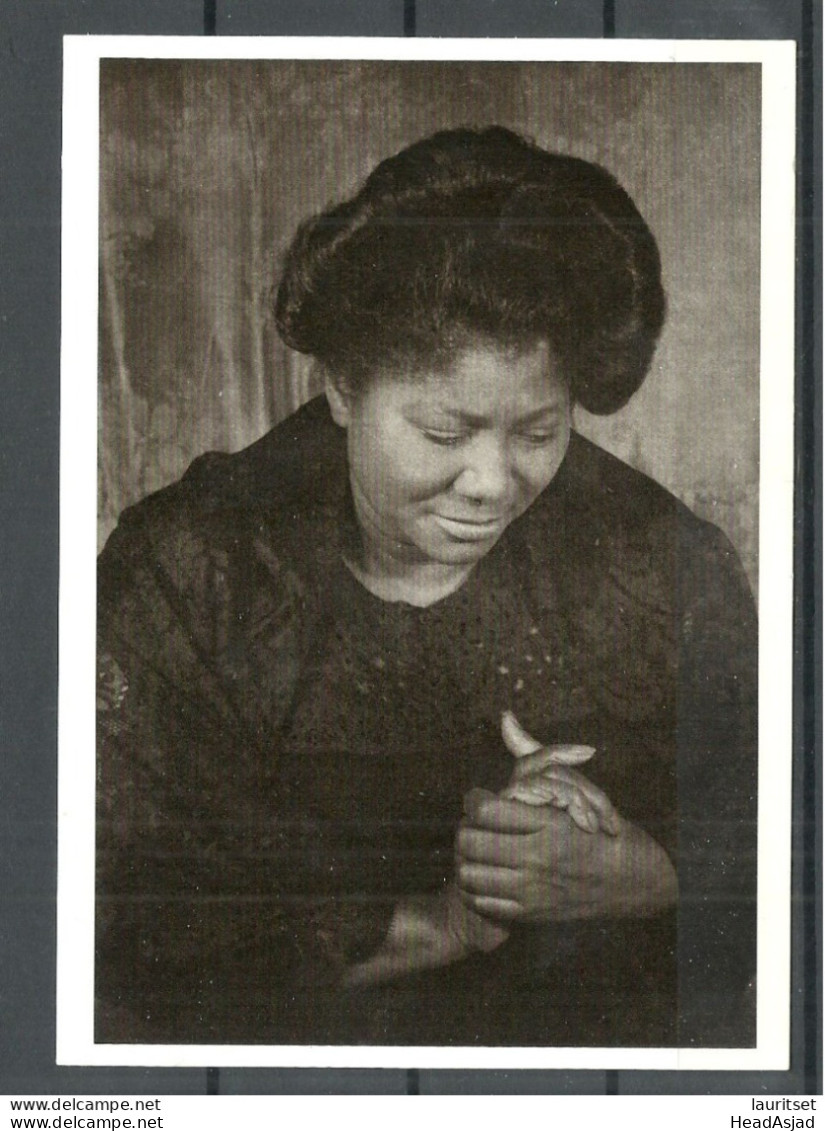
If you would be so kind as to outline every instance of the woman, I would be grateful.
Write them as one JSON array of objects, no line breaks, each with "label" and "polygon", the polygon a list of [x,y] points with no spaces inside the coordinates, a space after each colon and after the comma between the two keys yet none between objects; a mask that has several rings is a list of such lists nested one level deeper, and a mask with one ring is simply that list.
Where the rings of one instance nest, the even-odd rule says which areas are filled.
[{"label": "woman", "polygon": [[[292,245],[277,296],[276,320],[283,339],[322,366],[326,392],[243,453],[201,457],[181,481],[127,511],[100,558],[98,1037],[101,1041],[592,1045],[753,1044],[751,977],[755,968],[755,627],[750,593],[729,543],[655,483],[587,442],[571,429],[572,406],[616,412],[644,380],[666,309],[655,241],[631,200],[607,172],[587,162],[545,152],[503,128],[438,133],[380,164],[353,199],[304,224]],[[584,770],[549,768],[569,746],[595,749]],[[549,772],[548,805],[529,803]]]}]

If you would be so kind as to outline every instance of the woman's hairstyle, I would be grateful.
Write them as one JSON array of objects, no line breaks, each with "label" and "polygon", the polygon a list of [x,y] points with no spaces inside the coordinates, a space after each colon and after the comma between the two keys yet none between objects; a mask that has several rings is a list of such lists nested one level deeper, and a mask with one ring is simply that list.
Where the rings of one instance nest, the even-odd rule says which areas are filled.
[{"label": "woman's hairstyle", "polygon": [[501,346],[522,347],[546,339],[561,364],[574,400],[593,413],[610,413],[623,406],[642,383],[651,361],[666,310],[656,241],[629,196],[609,173],[588,161],[547,152],[504,127],[441,131],[377,165],[355,197],[303,223],[289,249],[276,300],[277,329],[288,346],[313,356],[357,388],[382,364],[447,361],[464,345],[480,337]]}]

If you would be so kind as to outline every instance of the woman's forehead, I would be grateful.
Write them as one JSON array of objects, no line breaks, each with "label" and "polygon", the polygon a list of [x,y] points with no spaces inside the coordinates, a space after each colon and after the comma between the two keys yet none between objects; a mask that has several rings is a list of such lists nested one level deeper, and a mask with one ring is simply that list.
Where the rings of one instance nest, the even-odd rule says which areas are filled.
[{"label": "woman's forehead", "polygon": [[393,386],[392,393],[407,412],[436,410],[447,414],[482,420],[504,416],[532,418],[566,410],[569,402],[567,384],[562,378],[560,368],[545,341],[523,347],[498,346],[487,343],[465,346],[447,362],[436,365],[424,363],[394,371],[388,367],[378,377]]}]

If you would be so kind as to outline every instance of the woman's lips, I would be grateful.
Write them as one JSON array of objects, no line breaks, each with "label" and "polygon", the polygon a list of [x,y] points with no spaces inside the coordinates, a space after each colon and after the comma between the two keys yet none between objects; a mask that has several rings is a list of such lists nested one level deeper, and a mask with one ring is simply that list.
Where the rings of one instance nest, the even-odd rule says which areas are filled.
[{"label": "woman's lips", "polygon": [[454,538],[464,541],[482,541],[501,531],[506,523],[501,518],[485,519],[457,519],[435,514],[435,520],[442,530]]}]

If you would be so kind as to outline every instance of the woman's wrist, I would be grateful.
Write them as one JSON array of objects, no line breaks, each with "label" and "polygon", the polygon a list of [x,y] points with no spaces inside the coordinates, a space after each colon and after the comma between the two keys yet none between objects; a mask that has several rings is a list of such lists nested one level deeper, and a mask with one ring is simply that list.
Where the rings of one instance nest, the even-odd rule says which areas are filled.
[{"label": "woman's wrist", "polygon": [[[615,877],[618,881],[613,888],[616,904],[615,914],[630,916],[650,916],[676,905],[678,898],[678,880],[676,870],[664,848],[641,827],[627,820],[621,820],[619,834],[612,846],[616,861]],[[608,841],[607,852],[612,847]]]},{"label": "woman's wrist", "polygon": [[461,960],[474,951],[491,951],[505,941],[509,933],[508,928],[484,918],[465,905],[455,884],[450,884],[443,892],[409,897],[397,903],[384,943],[380,951],[365,962],[351,968],[344,982],[350,986],[373,984],[401,975],[448,965]]}]

